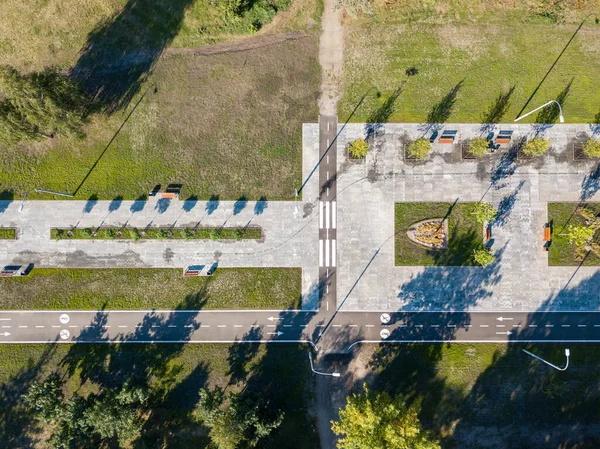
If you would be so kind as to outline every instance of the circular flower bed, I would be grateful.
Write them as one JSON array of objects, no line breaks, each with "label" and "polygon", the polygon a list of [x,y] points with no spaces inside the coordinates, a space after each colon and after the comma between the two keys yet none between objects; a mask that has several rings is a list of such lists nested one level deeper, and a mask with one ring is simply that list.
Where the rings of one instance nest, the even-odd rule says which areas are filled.
[{"label": "circular flower bed", "polygon": [[448,245],[448,225],[446,220],[440,219],[430,219],[413,224],[407,231],[407,235],[410,240],[418,244],[429,248],[438,249],[447,249]]}]

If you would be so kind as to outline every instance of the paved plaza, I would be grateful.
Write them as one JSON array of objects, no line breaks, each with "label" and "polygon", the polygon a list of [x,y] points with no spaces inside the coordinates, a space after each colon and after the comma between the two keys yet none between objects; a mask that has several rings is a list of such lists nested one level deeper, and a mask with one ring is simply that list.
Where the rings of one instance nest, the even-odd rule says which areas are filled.
[{"label": "paved plaza", "polygon": [[[419,163],[403,161],[403,141],[429,135],[427,125],[409,124],[385,124],[374,129],[362,124],[339,125],[337,186],[338,221],[338,307],[342,310],[384,310],[388,311],[457,310],[481,311],[504,310],[598,310],[600,303],[600,270],[596,267],[548,267],[548,253],[543,251],[543,227],[547,220],[547,202],[560,201],[600,200],[598,179],[589,176],[597,167],[597,162],[573,162],[571,142],[592,135],[594,130],[588,125],[558,125],[542,128],[529,125],[503,125],[495,128],[514,130],[512,142],[539,134],[552,140],[552,147],[546,155],[529,161],[510,159],[508,149],[501,149],[479,160],[462,160],[460,145],[434,144],[427,161]],[[484,199],[500,209],[499,222],[493,228],[493,250],[498,258],[489,267],[394,267],[394,202],[430,201],[434,202],[477,201]],[[348,142],[371,134],[371,150],[365,161],[350,161],[347,155]],[[443,127],[458,130],[458,141],[488,134],[480,125],[453,125]],[[308,133],[305,125],[305,152],[314,146],[315,133]]]}]

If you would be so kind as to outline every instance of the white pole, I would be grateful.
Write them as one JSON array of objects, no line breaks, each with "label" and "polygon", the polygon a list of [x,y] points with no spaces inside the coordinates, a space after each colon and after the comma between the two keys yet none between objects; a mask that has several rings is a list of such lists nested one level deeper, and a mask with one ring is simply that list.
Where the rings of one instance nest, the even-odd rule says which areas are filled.
[{"label": "white pole", "polygon": [[336,377],[340,377],[342,375],[338,372],[330,373],[320,372],[315,370],[313,366],[312,355],[310,351],[309,351],[308,355],[309,355],[310,364],[312,372],[316,374],[321,375]]},{"label": "white pole", "polygon": [[564,117],[562,112],[562,108],[559,102],[555,100],[552,100],[535,109],[521,116],[514,120],[514,122],[516,122],[520,120],[525,117],[526,117],[543,108],[553,103],[555,103],[558,105],[560,113],[559,118],[560,123],[564,123]]},{"label": "white pole", "polygon": [[522,351],[531,356],[539,360],[555,369],[559,370],[560,371],[564,371],[568,368],[569,364],[570,351],[567,347],[567,349],[565,349],[565,354],[567,359],[566,364],[563,368],[557,366],[551,363],[532,353],[524,349],[522,349]]}]

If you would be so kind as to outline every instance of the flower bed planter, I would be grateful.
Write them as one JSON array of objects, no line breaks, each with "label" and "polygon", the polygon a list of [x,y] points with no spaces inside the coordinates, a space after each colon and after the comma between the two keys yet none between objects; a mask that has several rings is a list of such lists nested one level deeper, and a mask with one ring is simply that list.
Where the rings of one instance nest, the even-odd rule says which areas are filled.
[{"label": "flower bed planter", "polygon": [[130,240],[246,240],[258,240],[262,238],[262,228],[256,227],[240,228],[242,227],[232,228],[150,228],[143,229],[133,228],[116,228],[106,227],[104,228],[75,228],[71,229],[57,228],[51,229],[51,237],[56,240],[67,239]]},{"label": "flower bed planter", "polygon": [[2,227],[4,228],[0,228],[0,239],[3,240],[16,240],[16,228],[6,228]]}]

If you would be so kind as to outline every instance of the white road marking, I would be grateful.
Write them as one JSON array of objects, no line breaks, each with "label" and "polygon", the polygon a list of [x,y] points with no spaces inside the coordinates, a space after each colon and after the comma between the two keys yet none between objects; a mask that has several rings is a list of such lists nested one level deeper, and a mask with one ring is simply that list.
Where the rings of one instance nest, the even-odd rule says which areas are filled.
[{"label": "white road marking", "polygon": [[571,326],[567,324],[563,324],[563,325],[560,326],[562,327],[569,327]]},{"label": "white road marking", "polygon": [[0,318],[0,321],[11,321],[11,318]]},{"label": "white road marking", "polygon": [[327,148],[329,148],[330,144],[330,140],[328,139],[326,140],[327,144]]},{"label": "white road marking", "polygon": [[290,324],[286,325],[283,325],[283,327],[292,327],[292,325],[288,325]]},{"label": "white road marking", "polygon": [[217,325],[217,327],[221,328],[225,328],[227,326],[225,325]]},{"label": "white road marking", "polygon": [[515,328],[519,328],[522,326],[519,324],[513,324],[512,327],[514,328],[517,327]]},{"label": "white road marking", "polygon": [[551,324],[546,324],[545,327],[550,327],[550,328],[555,326]]},{"label": "white road marking", "polygon": [[184,328],[191,328],[194,326],[190,324],[188,325],[184,325]]},{"label": "white road marking", "polygon": [[536,327],[538,326],[534,324],[530,324],[529,327]]},{"label": "white road marking", "polygon": [[374,325],[370,324],[366,324],[365,327],[374,327]]},{"label": "white road marking", "polygon": [[330,124],[331,123],[327,122],[327,131],[331,130],[330,129]]},{"label": "white road marking", "polygon": [[349,324],[349,327],[358,327],[358,325],[356,324]]},{"label": "white road marking", "polygon": [[28,328],[28,326],[26,325],[21,325],[17,327],[21,328]]},{"label": "white road marking", "polygon": [[448,324],[447,327],[451,328],[455,328],[457,326],[453,324]]},{"label": "white road marking", "polygon": [[326,287],[326,293],[329,294],[329,284],[327,284]]},{"label": "white road marking", "polygon": [[[92,325],[87,325],[83,327],[90,328],[95,327]],[[51,326],[54,328],[62,327],[57,325],[55,326]]]},{"label": "white road marking", "polygon": [[119,328],[125,328],[128,326],[126,325],[118,325]]},{"label": "white road marking", "polygon": [[485,324],[481,324],[480,327],[485,328],[489,327],[489,325]]},{"label": "white road marking", "polygon": [[326,192],[327,197],[329,197],[330,193],[329,188],[328,186]]},{"label": "white road marking", "polygon": [[316,324],[315,327],[325,327],[325,325],[323,324]]},{"label": "white road marking", "polygon": [[334,267],[336,266],[336,239],[333,239],[331,242],[332,245],[331,266]]},{"label": "white road marking", "polygon": [[243,327],[243,325],[234,325],[234,328],[238,328]]},{"label": "white road marking", "polygon": [[330,247],[329,240],[325,240],[325,265],[328,266],[329,266],[330,254]]},{"label": "white road marking", "polygon": [[507,326],[502,324],[501,324],[497,324],[496,327],[501,328],[503,328]]},{"label": "white road marking", "polygon": [[79,326],[75,325],[70,325],[69,328],[76,328]]},{"label": "white road marking", "polygon": [[150,327],[154,328],[158,328],[161,326],[159,325],[153,325]]},{"label": "white road marking", "polygon": [[600,327],[600,325],[595,324],[594,327]]},{"label": "white road marking", "polygon": [[3,324],[2,328],[11,328],[11,327],[9,324],[8,326],[4,325]]},{"label": "white road marking", "polygon": [[177,325],[168,325],[169,328],[173,328],[177,327]]},{"label": "white road marking", "polygon": [[341,327],[341,325],[337,324],[335,324],[331,326],[335,327]]},{"label": "white road marking", "polygon": [[319,201],[319,228],[322,229],[323,227],[323,218],[324,220],[323,213],[323,202],[321,201]]},{"label": "white road marking", "polygon": [[329,301],[327,301],[326,304],[326,310],[329,311]]},{"label": "white road marking", "polygon": [[110,325],[105,325],[102,327],[106,328],[110,328],[112,326]]},{"label": "white road marking", "polygon": [[328,200],[325,204],[325,227],[328,229],[330,226],[330,203]]},{"label": "white road marking", "polygon": [[43,328],[46,326],[40,325],[36,325],[35,328]]},{"label": "white road marking", "polygon": [[332,201],[332,210],[331,225],[332,229],[336,229],[336,209],[337,209],[336,205],[336,201]]},{"label": "white road marking", "polygon": [[[398,327],[407,327],[407,325],[405,324],[398,324]],[[423,325],[416,325],[416,327],[423,327]]]},{"label": "white road marking", "polygon": [[139,328],[143,327],[143,325],[137,325],[134,327]]},{"label": "white road marking", "polygon": [[329,164],[329,154],[327,154],[326,159],[326,163]]},{"label": "white road marking", "polygon": [[463,325],[464,328],[469,328],[473,327],[473,325],[469,324]]},{"label": "white road marking", "polygon": [[440,326],[438,325],[431,325],[431,327],[437,328]]},{"label": "white road marking", "polygon": [[201,329],[203,327],[204,328],[208,328],[211,326],[209,325],[200,325]]},{"label": "white road marking", "polygon": [[[415,326],[415,327],[420,328],[424,327],[424,325],[422,324],[418,324],[416,325]],[[408,325],[399,325],[399,327],[405,327]]]},{"label": "white road marking", "polygon": [[323,267],[323,240],[320,239],[319,242],[319,266],[322,267]]},{"label": "white road marking", "polygon": [[586,327],[588,326],[584,324],[580,324],[577,326],[581,328],[582,327]]}]

